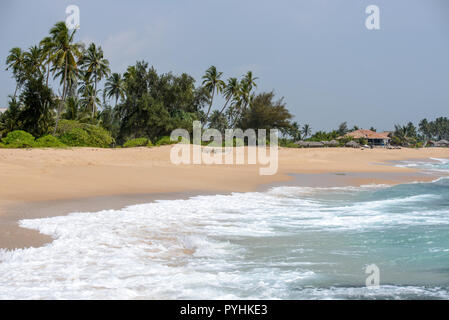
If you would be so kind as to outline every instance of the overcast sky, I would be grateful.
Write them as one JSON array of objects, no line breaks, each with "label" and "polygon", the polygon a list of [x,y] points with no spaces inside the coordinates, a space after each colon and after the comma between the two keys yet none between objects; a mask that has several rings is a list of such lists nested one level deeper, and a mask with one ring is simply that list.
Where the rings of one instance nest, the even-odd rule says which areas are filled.
[{"label": "overcast sky", "polygon": [[[258,91],[275,91],[278,97],[284,96],[288,107],[300,124],[309,123],[314,130],[335,128],[343,121],[366,128],[373,126],[381,130],[391,129],[395,123],[403,123],[409,120],[416,122],[425,117],[449,116],[449,1],[445,0],[271,0],[234,0],[220,1],[210,0],[80,1],[46,0],[42,1],[2,0],[0,6],[0,58],[3,66],[0,71],[0,107],[6,106],[8,94],[13,94],[15,83],[10,73],[5,70],[5,59],[11,47],[18,46],[24,49],[40,41],[56,21],[65,21],[67,4],[77,4],[80,9],[80,27],[76,40],[88,42],[93,41],[102,46],[114,72],[122,72],[137,60],[146,60],[160,72],[188,73],[195,77],[198,85],[203,72],[213,64],[228,77],[241,75],[251,69],[259,79]],[[372,3],[380,8],[380,30],[370,31],[365,28],[365,8]]]}]

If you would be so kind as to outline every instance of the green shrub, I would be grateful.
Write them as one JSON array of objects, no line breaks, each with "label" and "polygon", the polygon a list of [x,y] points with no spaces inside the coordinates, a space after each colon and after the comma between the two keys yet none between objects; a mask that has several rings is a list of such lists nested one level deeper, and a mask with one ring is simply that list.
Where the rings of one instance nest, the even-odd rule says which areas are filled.
[{"label": "green shrub", "polygon": [[219,143],[218,141],[210,141],[212,142],[208,142],[203,145],[205,145],[209,147],[223,147],[224,145],[224,143],[223,142]]},{"label": "green shrub", "polygon": [[99,126],[90,125],[88,124],[84,124],[84,130],[88,133],[89,137],[89,141],[87,146],[104,148],[109,147],[110,147],[114,140],[110,134],[107,130]]},{"label": "green shrub", "polygon": [[152,147],[153,146],[153,142],[152,144],[151,140],[148,139],[148,142],[146,146],[148,147]]},{"label": "green shrub", "polygon": [[298,148],[299,146],[293,142],[290,142],[286,144],[285,147],[288,148]]},{"label": "green shrub", "polygon": [[9,148],[29,148],[34,146],[35,144],[35,138],[30,134],[24,131],[20,130],[16,130],[9,133],[6,137],[2,139],[3,143]]},{"label": "green shrub", "polygon": [[58,134],[56,135],[62,135],[69,132],[74,129],[76,128],[83,129],[83,124],[75,120],[66,120],[64,119],[59,121],[56,133]]},{"label": "green shrub", "polygon": [[36,147],[43,148],[62,148],[67,146],[61,142],[58,138],[51,135],[46,135],[48,136],[44,136],[36,140],[35,145]]},{"label": "green shrub", "polygon": [[85,130],[78,128],[74,128],[67,132],[65,133],[60,136],[60,141],[65,144],[65,145],[74,147],[89,146],[89,135]]},{"label": "green shrub", "polygon": [[245,146],[244,140],[239,138],[234,138],[233,142],[233,146],[236,147],[240,147]]},{"label": "green shrub", "polygon": [[395,146],[399,146],[403,144],[403,142],[399,137],[395,136],[393,136],[390,142],[390,144]]},{"label": "green shrub", "polygon": [[102,148],[111,146],[111,144],[115,141],[107,130],[99,126],[83,123],[73,120],[61,120],[58,125],[57,134],[62,142],[68,146],[89,147],[100,147]]},{"label": "green shrub", "polygon": [[363,138],[359,138],[361,139],[358,139],[358,143],[363,146],[363,145],[367,145],[368,143],[367,139]]},{"label": "green shrub", "polygon": [[160,138],[155,144],[156,146],[169,145],[179,143],[176,141],[171,141],[170,137],[168,136],[164,136]]},{"label": "green shrub", "polygon": [[148,146],[149,142],[151,145],[151,141],[148,140],[150,139],[144,138],[136,138],[134,139],[133,139],[126,141],[123,145],[124,148],[139,147]]},{"label": "green shrub", "polygon": [[0,150],[2,148],[6,148],[6,146],[2,143],[0,141]]}]

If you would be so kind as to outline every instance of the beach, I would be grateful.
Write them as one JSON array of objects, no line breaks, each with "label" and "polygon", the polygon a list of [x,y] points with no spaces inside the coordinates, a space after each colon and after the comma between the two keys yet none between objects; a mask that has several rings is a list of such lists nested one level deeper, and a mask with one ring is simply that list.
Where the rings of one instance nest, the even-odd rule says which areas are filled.
[{"label": "beach", "polygon": [[416,168],[394,166],[393,161],[436,158],[449,158],[449,148],[405,149],[400,150],[335,148],[317,149],[279,149],[279,169],[276,175],[260,176],[258,165],[175,165],[170,162],[170,146],[153,148],[109,149],[81,148],[63,149],[0,149],[0,248],[10,249],[40,246],[51,241],[51,237],[32,230],[20,228],[17,222],[22,219],[31,219],[63,215],[71,212],[98,211],[105,209],[119,209],[131,204],[146,203],[154,200],[187,198],[193,195],[204,194],[226,194],[232,192],[245,192],[261,190],[269,186],[297,185],[310,186],[393,184],[416,181],[429,181],[436,178],[432,175],[423,174]]}]

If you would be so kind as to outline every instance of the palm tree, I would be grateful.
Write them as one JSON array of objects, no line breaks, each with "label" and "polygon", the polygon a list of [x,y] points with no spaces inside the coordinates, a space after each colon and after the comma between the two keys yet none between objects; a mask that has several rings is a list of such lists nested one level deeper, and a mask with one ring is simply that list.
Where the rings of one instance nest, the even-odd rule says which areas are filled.
[{"label": "palm tree", "polygon": [[430,140],[431,136],[430,130],[430,126],[428,120],[426,119],[424,119],[420,121],[419,125],[419,129],[420,131],[427,140]]},{"label": "palm tree", "polygon": [[243,110],[246,110],[249,105],[250,105],[251,97],[251,85],[243,79],[241,82],[240,87],[240,94],[241,106]]},{"label": "palm tree", "polygon": [[73,69],[77,69],[77,58],[81,57],[82,44],[78,43],[73,43],[76,30],[75,28],[71,33],[68,29],[65,22],[59,22],[50,30],[51,38],[53,44],[52,48],[53,54],[49,56],[54,58],[55,69],[65,70],[59,74],[62,78],[63,86],[62,99],[64,102],[66,97],[67,91],[67,75],[69,67]]},{"label": "palm tree", "polygon": [[77,98],[72,96],[73,97],[68,97],[67,101],[66,102],[66,110],[64,114],[62,115],[64,119],[71,120],[76,120],[78,119],[79,109],[79,102]]},{"label": "palm tree", "polygon": [[292,123],[289,132],[290,136],[292,137],[294,141],[298,141],[301,140],[301,133],[300,126],[296,121]]},{"label": "palm tree", "polygon": [[67,98],[74,95],[79,81],[79,79],[83,78],[83,72],[76,66],[69,64],[66,71],[64,67],[64,69],[58,69],[53,68],[54,77],[56,78],[60,78],[60,84],[63,85],[64,75],[65,72],[66,74],[66,92],[65,96],[67,101]]},{"label": "palm tree", "polygon": [[253,77],[253,75],[252,71],[248,71],[246,75],[245,75],[243,80],[248,86],[249,91],[252,91],[253,87],[257,87],[257,85],[254,81],[258,79],[258,77]]},{"label": "palm tree", "polygon": [[108,98],[115,97],[115,106],[117,106],[118,101],[119,97],[123,99],[125,91],[125,83],[123,79],[119,73],[113,73],[107,80],[105,84],[104,94],[105,94]]},{"label": "palm tree", "polygon": [[56,46],[52,38],[52,37],[47,36],[49,37],[45,37],[40,43],[40,46],[42,50],[42,54],[45,56],[46,70],[47,75],[46,76],[46,86],[48,87],[49,78],[50,70],[50,65],[55,62],[54,52]]},{"label": "palm tree", "polygon": [[29,76],[33,77],[38,78],[43,75],[42,69],[42,64],[44,60],[43,52],[41,48],[37,46],[33,46],[29,48],[29,51],[25,52],[23,56],[24,56],[24,67],[25,73]]},{"label": "palm tree", "polygon": [[80,101],[81,104],[83,108],[83,111],[87,113],[88,111],[91,115],[91,120],[93,120],[94,110],[95,110],[95,106],[100,103],[100,101],[93,85],[88,83],[84,83],[81,87],[80,89],[82,94]]},{"label": "palm tree", "polygon": [[239,95],[240,87],[240,85],[237,79],[238,78],[230,78],[229,77],[228,82],[223,91],[226,101],[223,107],[219,113],[220,114],[222,114],[225,109],[230,101]]},{"label": "palm tree", "polygon": [[16,80],[16,88],[13,97],[15,100],[18,89],[23,85],[24,81],[24,53],[20,48],[16,47],[15,47],[10,50],[10,54],[8,56],[6,60],[7,67],[6,70],[12,69],[13,74]]},{"label": "palm tree", "polygon": [[304,124],[302,128],[303,138],[306,139],[310,134],[311,136],[312,130],[312,129],[309,124]]},{"label": "palm tree", "polygon": [[[212,106],[215,93],[215,92],[220,93],[224,87],[225,83],[220,79],[222,75],[222,72],[218,72],[215,66],[211,66],[208,70],[207,68],[206,74],[202,77],[203,81],[202,83],[204,87],[208,90],[211,95],[211,97],[209,107],[207,112],[206,115],[205,121],[207,122],[209,119],[209,114]],[[203,122],[203,126],[204,128],[204,124]]]},{"label": "palm tree", "polygon": [[[97,48],[95,44],[91,43],[85,53],[83,57],[83,65],[85,73],[87,78],[94,77],[94,86],[93,90],[90,90],[92,95],[94,94],[97,95],[97,83],[110,74],[109,61],[106,59],[104,57],[103,51],[101,47]],[[96,109],[96,104],[92,104],[92,117],[93,119]],[[98,100],[92,96],[91,98],[91,102],[95,102]]]}]

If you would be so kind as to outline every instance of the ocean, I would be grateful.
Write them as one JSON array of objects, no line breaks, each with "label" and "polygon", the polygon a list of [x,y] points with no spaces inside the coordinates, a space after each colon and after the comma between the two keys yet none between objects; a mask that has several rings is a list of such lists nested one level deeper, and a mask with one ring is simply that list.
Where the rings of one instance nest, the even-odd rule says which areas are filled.
[{"label": "ocean", "polygon": [[[313,188],[309,187],[275,187],[265,192],[234,193],[227,195],[198,196],[183,200],[167,200],[92,213],[75,213],[65,216],[20,221],[20,225],[54,237],[55,241],[43,247],[0,252],[0,299],[449,299],[449,179],[443,177],[428,183],[410,183],[393,186],[375,185],[356,187]],[[449,174],[449,159],[433,159],[427,162],[403,162],[395,165],[421,168],[428,171]],[[375,264],[379,270],[379,288],[366,287],[366,267]]]}]

